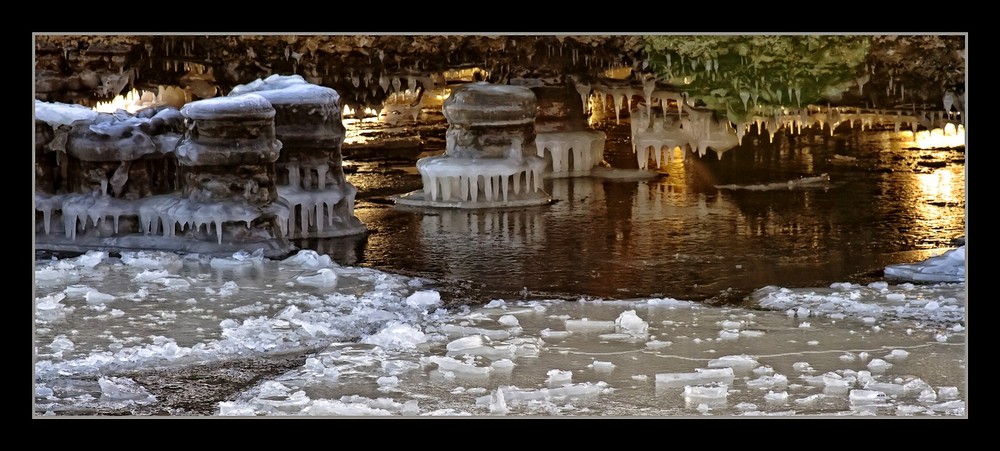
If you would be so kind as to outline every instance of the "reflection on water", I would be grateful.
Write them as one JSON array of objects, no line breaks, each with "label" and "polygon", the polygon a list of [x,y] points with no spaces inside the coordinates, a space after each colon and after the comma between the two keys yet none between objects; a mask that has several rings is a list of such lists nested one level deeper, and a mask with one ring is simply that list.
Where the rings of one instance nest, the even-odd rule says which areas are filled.
[{"label": "reflection on water", "polygon": [[953,148],[960,146],[964,146],[966,141],[965,134],[965,129],[963,125],[956,126],[950,123],[943,128],[937,128],[929,130],[920,130],[915,133],[909,132],[912,136],[912,145],[908,146],[923,149],[930,149]]},{"label": "reflection on water", "polygon": [[[360,265],[466,284],[479,292],[465,294],[484,302],[493,296],[509,298],[523,292],[563,297],[593,296],[606,297],[668,296],[683,299],[706,299],[728,293],[743,293],[766,285],[821,286],[880,271],[887,264],[911,261],[914,251],[931,251],[952,246],[952,240],[965,234],[965,165],[960,150],[906,150],[897,132],[848,130],[831,136],[826,132],[766,136],[747,135],[742,146],[725,153],[721,160],[711,152],[703,158],[676,155],[660,167],[668,176],[642,181],[583,178],[546,179],[545,188],[557,202],[549,205],[519,209],[466,211],[360,204],[355,213],[372,231],[358,248]],[[829,174],[830,183],[783,186],[783,182]],[[720,185],[774,185],[773,190],[719,189]]]}]

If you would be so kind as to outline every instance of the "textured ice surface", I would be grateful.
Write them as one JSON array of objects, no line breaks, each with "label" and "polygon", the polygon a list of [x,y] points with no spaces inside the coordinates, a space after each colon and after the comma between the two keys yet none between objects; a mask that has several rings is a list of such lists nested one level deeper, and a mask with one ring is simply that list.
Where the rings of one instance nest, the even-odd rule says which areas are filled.
[{"label": "textured ice surface", "polygon": [[[639,416],[737,415],[798,416],[823,415],[960,416],[965,414],[965,334],[963,309],[958,321],[896,320],[881,314],[870,324],[860,318],[874,314],[831,316],[849,310],[824,307],[833,297],[857,304],[886,305],[885,292],[905,293],[905,302],[939,316],[962,285],[851,284],[792,290],[783,296],[780,308],[748,310],[667,299],[568,301],[540,299],[493,300],[481,306],[445,306],[430,284],[369,269],[330,265],[319,255],[305,252],[281,261],[255,258],[252,254],[217,257],[136,252],[117,257],[100,254],[36,262],[34,361],[36,414],[94,412],[103,409],[147,409],[163,401],[157,392],[125,381],[127,372],[155,367],[168,369],[250,356],[302,355],[302,366],[269,378],[217,405],[215,415],[262,416],[476,415]],[[300,286],[295,279],[323,268],[335,269],[341,278],[335,287]],[[719,330],[767,331],[754,339],[719,340]],[[644,329],[642,339],[603,340],[605,336]],[[106,303],[88,303],[87,294],[95,292],[114,297]],[[927,299],[939,303],[936,309],[926,310]],[[59,274],[55,278],[39,279],[37,274]],[[811,327],[799,328],[806,315]]]},{"label": "textured ice surface", "polygon": [[918,282],[964,282],[966,261],[965,256],[965,246],[961,246],[955,249],[949,250],[938,256],[929,258],[921,262],[915,263],[890,265],[885,268],[884,273],[887,278],[897,279]]},{"label": "textured ice surface", "polygon": [[710,369],[698,368],[692,373],[658,373],[655,377],[657,387],[665,388],[682,387],[689,385],[695,385],[706,384],[715,382],[732,383],[734,376],[733,368],[726,368]]}]

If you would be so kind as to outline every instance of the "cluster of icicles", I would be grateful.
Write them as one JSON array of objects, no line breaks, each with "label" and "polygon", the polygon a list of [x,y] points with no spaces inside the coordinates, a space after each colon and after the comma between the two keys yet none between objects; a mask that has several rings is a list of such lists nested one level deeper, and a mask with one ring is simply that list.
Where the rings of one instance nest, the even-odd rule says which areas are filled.
[{"label": "cluster of icicles", "polygon": [[[100,229],[102,222],[112,221],[114,233],[118,233],[121,218],[127,216],[138,218],[142,234],[174,237],[178,232],[197,231],[214,232],[220,245],[223,240],[223,223],[242,222],[249,228],[252,222],[262,215],[262,209],[239,201],[200,201],[192,197],[187,198],[172,194],[136,199],[115,198],[107,194],[107,182],[102,182],[102,191],[82,194],[52,195],[35,192],[35,209],[42,211],[45,234],[51,233],[51,218],[53,210],[61,210],[66,239],[76,240],[78,223],[84,231],[89,225]],[[327,188],[325,184],[329,165],[323,164],[303,171],[296,165],[288,165],[290,185],[278,187],[279,201],[267,207],[268,212],[276,216],[282,235],[290,237],[296,234],[296,222],[290,213],[299,210],[298,226],[302,232],[313,226],[321,233],[325,225],[334,227],[334,206],[346,197],[353,197],[356,191],[350,190],[346,193],[337,187]],[[302,186],[312,186],[312,171],[316,171],[317,188],[308,190]]]},{"label": "cluster of icicles", "polygon": [[438,201],[464,201],[479,202],[480,192],[486,202],[506,202],[513,199],[522,193],[529,194],[544,190],[542,175],[545,163],[544,159],[495,159],[491,158],[469,159],[459,159],[442,156],[430,157],[418,161],[417,166],[422,178],[424,193],[427,199]]}]

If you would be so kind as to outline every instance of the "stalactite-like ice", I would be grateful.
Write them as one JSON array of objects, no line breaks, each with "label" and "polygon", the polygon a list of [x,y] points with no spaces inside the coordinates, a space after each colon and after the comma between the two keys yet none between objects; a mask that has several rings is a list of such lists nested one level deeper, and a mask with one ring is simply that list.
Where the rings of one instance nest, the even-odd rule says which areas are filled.
[{"label": "stalactite-like ice", "polygon": [[661,118],[652,121],[652,126],[645,129],[638,129],[633,140],[639,169],[647,169],[649,163],[650,151],[657,166],[665,156],[667,161],[671,159],[675,148],[685,146],[694,141],[694,136],[686,130],[674,125],[665,125],[665,121]]},{"label": "stalactite-like ice", "polygon": [[553,176],[566,176],[587,175],[603,158],[606,133],[596,130],[583,130],[581,131],[545,133],[536,134],[535,142],[538,156],[544,158],[547,150],[552,163],[551,172]]},{"label": "stalactite-like ice", "polygon": [[424,193],[430,201],[487,202],[495,202],[502,203],[516,200],[518,196],[542,192],[542,174],[545,168],[545,160],[538,158],[527,159],[465,158],[449,158],[445,156],[424,158],[417,162],[417,166],[422,175]]}]

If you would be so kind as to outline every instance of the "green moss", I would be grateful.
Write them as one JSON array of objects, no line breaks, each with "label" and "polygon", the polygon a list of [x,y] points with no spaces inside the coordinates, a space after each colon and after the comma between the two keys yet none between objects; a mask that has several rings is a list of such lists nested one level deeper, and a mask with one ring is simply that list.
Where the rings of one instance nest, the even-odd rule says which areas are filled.
[{"label": "green moss", "polygon": [[666,35],[646,37],[646,48],[650,65],[662,80],[733,121],[742,121],[755,114],[771,114],[774,108],[803,106],[836,97],[851,86],[862,71],[870,43],[870,36],[828,35]]}]

